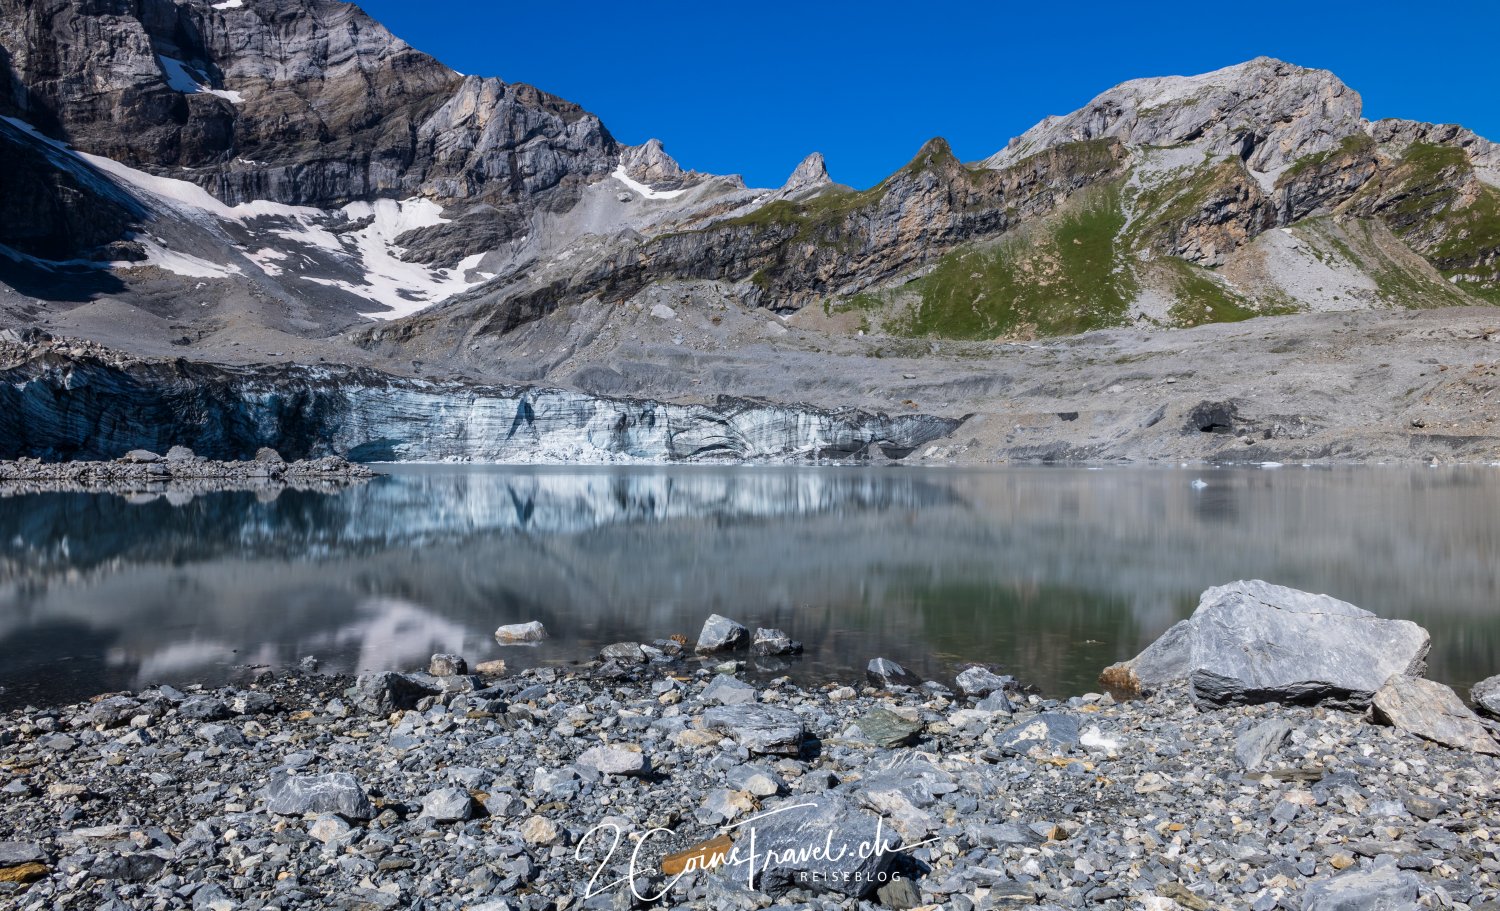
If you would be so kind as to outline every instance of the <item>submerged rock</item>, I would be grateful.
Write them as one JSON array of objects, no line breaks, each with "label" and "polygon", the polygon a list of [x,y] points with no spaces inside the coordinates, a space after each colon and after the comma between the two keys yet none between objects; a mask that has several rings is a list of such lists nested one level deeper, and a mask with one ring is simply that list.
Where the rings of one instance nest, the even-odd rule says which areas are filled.
[{"label": "submerged rock", "polygon": [[1375,694],[1372,701],[1372,715],[1376,720],[1440,744],[1490,755],[1500,755],[1500,744],[1475,714],[1468,709],[1450,688],[1434,681],[1403,675],[1394,675]]},{"label": "submerged rock", "polygon": [[1176,680],[1190,680],[1196,700],[1214,706],[1276,702],[1307,704],[1326,702],[1362,708],[1392,674],[1423,674],[1430,638],[1426,630],[1409,621],[1384,619],[1341,600],[1258,581],[1242,581],[1206,590],[1192,616],[1174,626],[1134,659],[1108,667],[1101,675],[1101,683],[1117,691],[1140,694]]}]

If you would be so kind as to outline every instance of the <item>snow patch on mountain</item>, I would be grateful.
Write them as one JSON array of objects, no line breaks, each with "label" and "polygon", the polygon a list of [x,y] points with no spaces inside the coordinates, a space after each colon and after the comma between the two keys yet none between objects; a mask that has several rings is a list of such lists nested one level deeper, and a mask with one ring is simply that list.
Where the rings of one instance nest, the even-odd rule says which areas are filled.
[{"label": "snow patch on mountain", "polygon": [[201,93],[215,95],[236,104],[243,103],[243,97],[239,92],[213,88],[210,81],[201,72],[182,61],[174,58],[158,55],[157,59],[170,87],[176,91],[186,94],[196,94]]},{"label": "snow patch on mountain", "polygon": [[673,199],[687,192],[687,188],[672,190],[656,190],[649,186],[633,179],[626,172],[625,166],[622,162],[611,175],[632,190],[647,199],[656,200],[666,200]]}]

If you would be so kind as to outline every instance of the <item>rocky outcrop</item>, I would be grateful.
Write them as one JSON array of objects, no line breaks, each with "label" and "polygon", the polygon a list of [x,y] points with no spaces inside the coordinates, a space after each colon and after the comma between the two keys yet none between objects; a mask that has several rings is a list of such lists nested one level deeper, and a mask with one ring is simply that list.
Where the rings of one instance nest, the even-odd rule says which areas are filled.
[{"label": "rocky outcrop", "polygon": [[1256,580],[1236,582],[1206,590],[1192,616],[1176,624],[1137,657],[1106,669],[1100,679],[1105,685],[1121,691],[1140,693],[1176,681],[1188,681],[1198,702],[1216,706],[1270,702],[1309,704],[1324,702],[1352,706],[1364,706],[1392,675],[1421,675],[1431,640],[1425,630],[1407,620],[1385,620],[1346,602]]},{"label": "rocky outcrop", "polygon": [[1072,142],[1111,138],[1133,146],[1201,145],[1213,155],[1238,158],[1254,171],[1272,173],[1303,156],[1333,149],[1345,137],[1361,130],[1361,98],[1328,71],[1304,68],[1262,56],[1245,63],[1197,76],[1171,76],[1132,80],[1108,90],[1071,115],[1048,118],[1008,144],[1005,149],[985,161],[986,167],[1007,167],[1028,156]]},{"label": "rocky outcrop", "polygon": [[1470,697],[1477,710],[1492,717],[1500,718],[1500,674],[1486,679],[1477,683],[1471,688]]},{"label": "rocky outcrop", "polygon": [[921,445],[954,430],[960,421],[919,415],[887,415],[857,410],[827,410],[722,398],[710,403],[678,404],[599,397],[561,389],[477,386],[410,381],[367,370],[300,367],[233,369],[179,361],[111,363],[88,354],[76,359],[44,347],[0,370],[0,458],[40,457],[50,460],[111,459],[138,447],[159,452],[178,442],[212,458],[246,459],[270,445],[296,460],[335,455],[355,461],[426,460],[750,460],[902,458]]},{"label": "rocky outcrop", "polygon": [[191,179],[231,204],[256,199],[323,206],[370,198],[427,195],[445,199],[517,200],[610,171],[616,146],[595,116],[530,86],[460,75],[396,38],[354,6],[329,0],[261,0],[238,4],[152,0],[130,4],[41,0],[0,10],[0,45],[8,56],[13,90],[0,104],[0,113],[18,116],[77,147],[141,169]]}]

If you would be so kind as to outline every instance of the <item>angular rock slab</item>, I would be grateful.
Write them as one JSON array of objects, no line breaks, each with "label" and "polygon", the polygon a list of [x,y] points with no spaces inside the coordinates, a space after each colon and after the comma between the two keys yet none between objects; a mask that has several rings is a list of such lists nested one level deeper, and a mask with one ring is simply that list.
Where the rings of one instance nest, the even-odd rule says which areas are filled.
[{"label": "angular rock slab", "polygon": [[804,651],[802,643],[791,639],[780,629],[757,628],[754,634],[751,647],[753,654],[761,656],[783,656],[800,654]]},{"label": "angular rock slab", "polygon": [[1500,675],[1496,675],[1479,682],[1470,689],[1470,698],[1478,712],[1494,717],[1500,718]]},{"label": "angular rock slab", "polygon": [[736,650],[747,645],[750,638],[749,630],[740,623],[717,614],[712,614],[705,622],[696,644],[696,652],[707,654]]},{"label": "angular rock slab", "polygon": [[1301,911],[1411,911],[1416,908],[1420,881],[1413,873],[1399,870],[1394,864],[1384,864],[1369,868],[1352,870],[1327,880],[1310,884],[1304,894]]},{"label": "angular rock slab", "polygon": [[835,893],[855,898],[867,896],[888,881],[887,873],[897,858],[902,839],[877,817],[837,796],[828,795],[810,799],[795,798],[778,807],[769,808],[739,825],[731,832],[737,849],[723,875],[775,897],[793,889]]},{"label": "angular rock slab", "polygon": [[1251,725],[1238,735],[1235,746],[1235,755],[1242,768],[1248,771],[1258,771],[1263,770],[1292,733],[1294,726],[1290,721],[1280,718],[1273,718]]},{"label": "angular rock slab", "polygon": [[355,685],[348,693],[354,706],[361,711],[375,715],[388,715],[396,711],[413,709],[422,698],[437,695],[439,691],[407,676],[392,672],[385,672],[358,677]]},{"label": "angular rock slab", "polygon": [[596,770],[602,774],[626,776],[640,776],[649,774],[651,770],[650,760],[639,746],[614,744],[592,747],[580,755],[577,761],[579,765]]},{"label": "angular rock slab", "polygon": [[1500,757],[1500,744],[1475,714],[1467,708],[1450,688],[1434,681],[1403,675],[1394,675],[1375,694],[1372,701],[1372,715],[1378,721],[1446,746]]},{"label": "angular rock slab", "polygon": [[1109,667],[1100,676],[1101,683],[1113,690],[1140,694],[1174,681],[1189,680],[1199,703],[1216,706],[1276,702],[1311,704],[1326,702],[1362,708],[1392,674],[1421,675],[1431,640],[1426,630],[1409,621],[1383,619],[1342,600],[1258,581],[1238,581],[1206,590],[1193,616],[1175,625],[1135,658]]},{"label": "angular rock slab", "polygon": [[344,772],[309,776],[277,775],[264,791],[268,812],[280,815],[336,814],[348,819],[365,820],[375,818],[375,810],[364,790],[353,775]]},{"label": "angular rock slab", "polygon": [[959,691],[965,695],[980,698],[986,697],[996,692],[1002,692],[1014,684],[1014,678],[1007,675],[998,675],[986,668],[975,665],[967,668],[958,674],[955,682]]},{"label": "angular rock slab", "polygon": [[725,734],[752,753],[777,755],[796,756],[800,753],[806,730],[801,718],[789,710],[753,703],[741,705],[719,706],[708,709],[703,716],[705,727]]}]

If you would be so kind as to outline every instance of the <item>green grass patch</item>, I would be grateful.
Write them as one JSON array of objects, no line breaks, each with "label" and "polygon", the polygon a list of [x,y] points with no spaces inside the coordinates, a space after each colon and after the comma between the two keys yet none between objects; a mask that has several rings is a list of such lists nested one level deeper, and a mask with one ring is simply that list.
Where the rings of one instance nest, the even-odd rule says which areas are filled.
[{"label": "green grass patch", "polygon": [[1028,235],[1009,238],[987,250],[964,249],[945,256],[931,273],[908,286],[921,298],[907,315],[892,322],[891,329],[908,335],[968,339],[987,339],[1008,335],[1063,335],[1123,324],[1135,291],[1134,279],[1116,241],[1125,221],[1120,202],[1120,184],[1116,182],[1085,193],[1070,210],[1059,215],[1051,232],[1040,228]]}]

